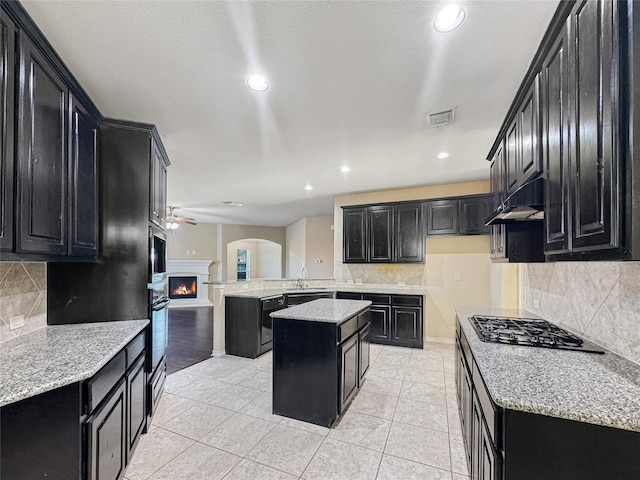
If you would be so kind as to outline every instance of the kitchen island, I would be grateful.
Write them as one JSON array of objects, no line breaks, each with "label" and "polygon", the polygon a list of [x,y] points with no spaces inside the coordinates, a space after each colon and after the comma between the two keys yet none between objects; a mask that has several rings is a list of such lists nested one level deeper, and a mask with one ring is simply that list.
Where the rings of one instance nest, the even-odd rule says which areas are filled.
[{"label": "kitchen island", "polygon": [[535,314],[521,310],[515,310],[460,307],[456,309],[458,321],[456,344],[456,380],[461,422],[472,478],[498,480],[516,479],[521,480],[556,480],[573,479],[588,480],[637,478],[640,464],[640,374],[639,366],[609,351],[601,354],[569,350],[483,342],[474,329],[469,317],[476,315],[539,319]]},{"label": "kitchen island", "polygon": [[273,325],[273,413],[329,428],[346,409],[362,384],[369,365],[369,311],[370,301],[352,300],[320,299],[272,313]]}]

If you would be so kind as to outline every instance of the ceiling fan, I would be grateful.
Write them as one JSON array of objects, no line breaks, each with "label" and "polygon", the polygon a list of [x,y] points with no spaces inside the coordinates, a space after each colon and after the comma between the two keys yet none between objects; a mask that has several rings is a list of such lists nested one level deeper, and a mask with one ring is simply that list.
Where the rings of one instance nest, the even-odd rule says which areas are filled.
[{"label": "ceiling fan", "polygon": [[197,225],[197,224],[194,218],[180,217],[173,212],[176,207],[170,206],[168,207],[169,213],[166,220],[166,229],[173,230],[177,229],[180,225],[182,223],[193,225]]}]

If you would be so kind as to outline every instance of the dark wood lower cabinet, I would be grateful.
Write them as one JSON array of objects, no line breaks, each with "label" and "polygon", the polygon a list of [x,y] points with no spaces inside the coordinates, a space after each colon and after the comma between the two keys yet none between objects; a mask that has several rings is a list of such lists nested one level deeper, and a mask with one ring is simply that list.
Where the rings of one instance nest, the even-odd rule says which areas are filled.
[{"label": "dark wood lower cabinet", "polygon": [[127,422],[127,458],[130,459],[132,453],[142,433],[146,426],[147,411],[146,411],[147,378],[145,370],[146,365],[144,355],[142,355],[133,367],[127,376],[127,411],[128,415]]},{"label": "dark wood lower cabinet", "polygon": [[127,411],[126,383],[124,378],[119,383],[115,390],[103,406],[96,411],[87,422],[88,436],[88,461],[87,465],[88,473],[87,478],[91,480],[117,480],[125,471],[127,455]]},{"label": "dark wood lower cabinet", "polygon": [[423,343],[422,326],[422,308],[409,306],[392,306],[391,341],[393,345],[422,348]]},{"label": "dark wood lower cabinet", "polygon": [[391,329],[391,305],[373,305],[370,307],[371,323],[371,339],[372,343],[378,343],[389,342],[391,339],[390,335]]},{"label": "dark wood lower cabinet", "polygon": [[365,375],[368,370],[370,363],[370,325],[366,325],[358,334],[359,338],[358,343],[359,341],[358,349],[359,347],[359,384],[362,384]]},{"label": "dark wood lower cabinet", "polygon": [[347,406],[357,391],[359,382],[359,374],[358,370],[359,364],[358,348],[359,344],[357,334],[339,346],[341,361],[340,391],[341,411]]}]

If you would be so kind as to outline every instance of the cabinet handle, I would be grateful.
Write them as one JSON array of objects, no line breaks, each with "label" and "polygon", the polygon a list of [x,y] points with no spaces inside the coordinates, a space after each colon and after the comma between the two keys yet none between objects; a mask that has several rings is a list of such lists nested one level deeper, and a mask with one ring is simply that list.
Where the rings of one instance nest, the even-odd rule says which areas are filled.
[{"label": "cabinet handle", "polygon": [[34,164],[38,164],[39,162],[39,158],[35,157],[37,158],[34,158]]}]

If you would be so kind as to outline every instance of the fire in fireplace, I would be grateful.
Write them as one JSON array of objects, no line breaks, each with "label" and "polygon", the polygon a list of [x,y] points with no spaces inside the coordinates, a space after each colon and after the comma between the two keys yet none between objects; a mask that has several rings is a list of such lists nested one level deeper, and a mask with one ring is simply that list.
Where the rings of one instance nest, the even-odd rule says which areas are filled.
[{"label": "fire in fireplace", "polygon": [[179,277],[169,277],[169,298],[174,299],[197,298],[197,276],[183,276]]}]

